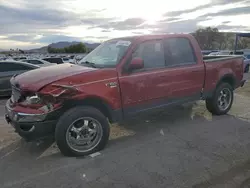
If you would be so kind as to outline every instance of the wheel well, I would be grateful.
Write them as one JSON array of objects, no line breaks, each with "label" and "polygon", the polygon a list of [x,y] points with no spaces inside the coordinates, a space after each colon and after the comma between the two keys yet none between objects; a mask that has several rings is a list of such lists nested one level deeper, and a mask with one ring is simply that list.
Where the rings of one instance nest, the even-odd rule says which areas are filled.
[{"label": "wheel well", "polygon": [[65,101],[64,107],[66,108],[64,109],[69,109],[69,108],[77,106],[81,106],[85,105],[86,106],[90,106],[94,107],[99,110],[104,114],[104,116],[108,118],[111,123],[112,121],[111,108],[101,99],[93,97],[92,97],[81,100],[73,100]]},{"label": "wheel well", "polygon": [[224,76],[220,81],[218,85],[223,82],[226,83],[230,84],[234,89],[235,87],[235,78],[231,75],[226,75],[228,76]]}]

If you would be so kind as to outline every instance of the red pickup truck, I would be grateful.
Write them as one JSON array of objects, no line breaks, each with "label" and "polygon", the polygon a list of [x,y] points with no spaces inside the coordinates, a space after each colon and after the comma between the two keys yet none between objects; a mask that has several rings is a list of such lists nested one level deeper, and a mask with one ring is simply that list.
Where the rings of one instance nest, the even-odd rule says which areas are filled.
[{"label": "red pickup truck", "polygon": [[237,56],[231,57],[209,56],[203,58],[199,45],[192,36],[183,34],[176,34],[172,35],[153,35],[129,37],[113,39],[103,43],[81,60],[78,65],[64,64],[33,70],[11,78],[12,95],[6,104],[6,121],[14,127],[19,135],[27,140],[39,139],[54,134],[57,145],[64,155],[86,155],[103,149],[109,138],[109,122],[114,122],[143,111],[174,105],[201,99],[206,100],[207,109],[212,113],[218,115],[226,114],[230,110],[233,100],[233,89],[244,85],[243,74],[243,58]]}]

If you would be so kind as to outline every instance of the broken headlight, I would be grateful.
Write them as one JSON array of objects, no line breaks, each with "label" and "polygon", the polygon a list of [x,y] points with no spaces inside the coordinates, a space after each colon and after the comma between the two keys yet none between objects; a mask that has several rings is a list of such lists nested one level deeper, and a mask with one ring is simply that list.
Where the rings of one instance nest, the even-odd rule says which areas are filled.
[{"label": "broken headlight", "polygon": [[41,104],[42,101],[40,97],[36,94],[30,96],[29,97],[28,95],[22,103],[22,104],[26,105],[24,104],[28,105],[37,104]]}]

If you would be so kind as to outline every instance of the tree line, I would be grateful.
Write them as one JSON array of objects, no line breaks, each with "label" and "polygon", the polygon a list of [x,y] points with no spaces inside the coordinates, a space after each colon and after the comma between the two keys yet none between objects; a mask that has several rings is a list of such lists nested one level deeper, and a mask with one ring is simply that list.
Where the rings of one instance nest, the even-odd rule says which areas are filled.
[{"label": "tree line", "polygon": [[[208,28],[201,28],[197,30],[193,33],[191,34],[195,37],[199,44],[202,50],[234,50],[235,40],[236,33],[232,33],[228,32],[229,33],[223,32],[219,32],[218,28],[206,27]],[[240,37],[238,41],[237,49],[245,49],[250,48],[250,38]]]},{"label": "tree line", "polygon": [[67,47],[61,48],[54,48],[50,46],[48,46],[48,52],[51,53],[87,53],[91,50],[89,49],[82,43],[78,43],[78,44],[71,45]]}]

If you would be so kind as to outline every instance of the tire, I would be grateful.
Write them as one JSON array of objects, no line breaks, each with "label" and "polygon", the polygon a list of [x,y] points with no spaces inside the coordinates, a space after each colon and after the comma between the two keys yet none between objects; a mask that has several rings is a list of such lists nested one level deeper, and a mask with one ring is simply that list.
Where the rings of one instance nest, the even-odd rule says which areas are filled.
[{"label": "tire", "polygon": [[[216,89],[212,97],[207,99],[206,100],[206,107],[208,111],[215,115],[222,115],[227,114],[227,113],[231,108],[233,101],[234,95],[233,91],[233,87],[230,84],[226,83],[221,83]],[[223,97],[227,99],[224,100],[229,102],[225,103],[227,102],[223,103],[226,104],[224,108],[223,109],[223,105],[219,105],[221,104],[221,98],[220,98],[222,94],[220,93],[223,92],[223,93],[226,91],[230,97],[226,98],[227,97]]]},{"label": "tire", "polygon": [[[66,156],[85,156],[103,149],[106,145],[109,139],[109,135],[110,131],[109,123],[107,119],[98,109],[89,106],[85,106],[83,107],[75,107],[65,112],[60,118],[56,126],[55,133],[55,140],[62,154]],[[79,123],[76,121],[80,121],[84,122],[85,127],[85,119],[89,119],[87,120],[86,120],[88,123],[88,127],[83,130],[91,129],[89,127],[89,122],[91,122],[92,122],[92,128],[93,126],[93,122],[97,123],[94,126],[99,128],[99,134],[97,130],[96,133],[97,131],[95,138],[97,138],[96,145],[95,144],[92,148],[86,149],[79,149],[73,148],[76,146],[71,145],[69,141],[69,137],[73,138],[72,137],[77,134],[76,138],[77,136],[81,137],[82,139],[86,139],[82,137],[82,131],[84,130],[78,131],[83,127],[77,128],[75,128],[74,122]],[[73,129],[76,130],[77,133],[74,132]],[[77,140],[74,136],[73,140]],[[73,132],[75,134],[72,136]]]},{"label": "tire", "polygon": [[209,112],[213,114],[213,108],[212,103],[212,99],[206,99],[206,107]]}]

